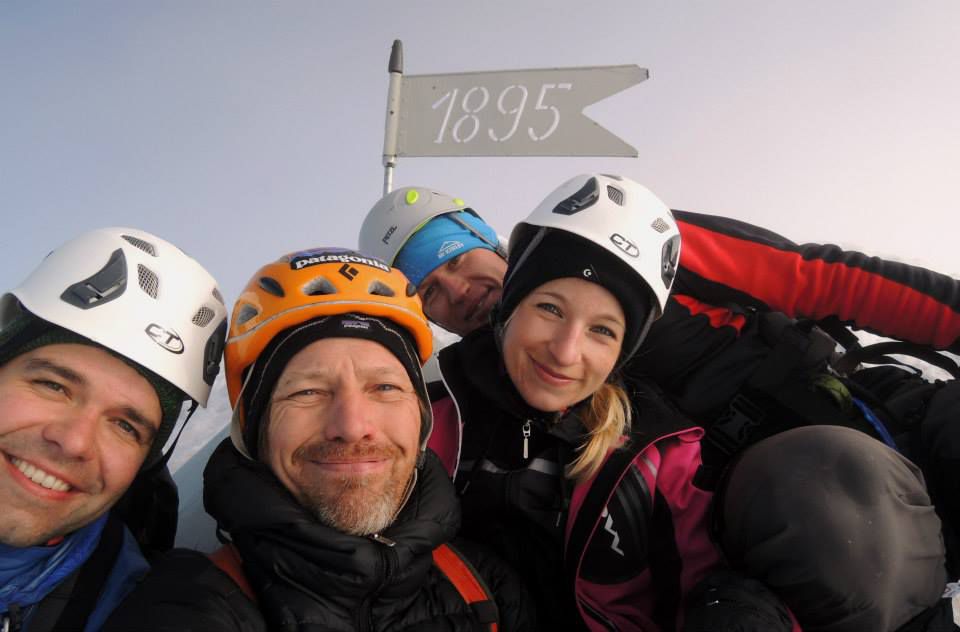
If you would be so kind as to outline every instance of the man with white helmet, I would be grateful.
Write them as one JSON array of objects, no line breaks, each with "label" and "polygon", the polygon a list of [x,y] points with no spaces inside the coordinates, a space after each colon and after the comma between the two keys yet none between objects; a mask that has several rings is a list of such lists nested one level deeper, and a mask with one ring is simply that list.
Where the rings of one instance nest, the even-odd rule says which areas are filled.
[{"label": "man with white helmet", "polygon": [[132,534],[112,510],[135,481],[163,467],[169,454],[162,451],[180,416],[184,401],[205,405],[218,370],[226,327],[226,310],[214,279],[201,265],[168,242],[146,232],[124,228],[106,228],[85,233],[51,252],[21,285],[0,298],[0,508],[0,630],[96,630],[148,568]]},{"label": "man with white helmet", "polygon": [[489,311],[499,299],[506,267],[506,247],[501,244],[496,232],[460,199],[424,187],[405,187],[392,192],[380,200],[367,215],[360,233],[359,250],[377,257],[400,269],[417,288],[426,314],[432,321],[461,336],[487,323]]}]

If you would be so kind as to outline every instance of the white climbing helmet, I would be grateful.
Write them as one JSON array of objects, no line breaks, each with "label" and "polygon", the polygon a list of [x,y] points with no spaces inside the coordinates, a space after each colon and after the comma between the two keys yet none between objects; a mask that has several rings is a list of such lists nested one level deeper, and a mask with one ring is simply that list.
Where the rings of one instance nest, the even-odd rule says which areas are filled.
[{"label": "white climbing helmet", "polygon": [[215,280],[199,263],[172,244],[149,233],[135,229],[115,227],[93,230],[69,241],[49,254],[19,287],[3,295],[0,301],[0,331],[6,328],[25,309],[37,317],[83,336],[123,356],[162,377],[204,407],[220,365],[226,326],[227,311]]},{"label": "white climbing helmet", "polygon": [[358,242],[358,249],[361,253],[374,256],[393,266],[399,252],[413,234],[431,219],[443,214],[465,210],[476,213],[469,208],[463,200],[423,187],[404,187],[391,192],[376,202],[365,218],[360,231]]},{"label": "white climbing helmet", "polygon": [[572,178],[548,195],[531,214],[513,229],[508,248],[514,256],[529,245],[540,227],[567,231],[595,243],[625,262],[650,288],[656,300],[656,317],[660,316],[665,308],[677,269],[680,251],[680,232],[668,206],[641,184],[624,177],[600,174],[584,174]]}]

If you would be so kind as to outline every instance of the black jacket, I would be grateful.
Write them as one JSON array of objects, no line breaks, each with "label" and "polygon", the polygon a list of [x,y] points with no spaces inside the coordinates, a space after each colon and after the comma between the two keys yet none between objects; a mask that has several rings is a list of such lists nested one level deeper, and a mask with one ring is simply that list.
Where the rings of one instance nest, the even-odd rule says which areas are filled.
[{"label": "black jacket", "polygon": [[[452,585],[432,563],[432,549],[452,539],[459,526],[460,512],[453,488],[435,457],[430,452],[412,495],[398,517],[382,535],[397,543],[391,547],[368,538],[350,536],[325,526],[304,510],[263,465],[241,457],[226,440],[213,454],[205,472],[205,505],[224,530],[230,533],[243,561],[244,572],[258,598],[255,606],[228,576],[197,552],[176,551],[161,560],[150,575],[109,621],[106,630],[182,630],[225,631],[286,630],[295,631],[346,630],[473,630],[476,622],[471,610]],[[455,546],[467,556],[496,597],[502,630],[533,629],[525,591],[502,562],[459,540]]]}]

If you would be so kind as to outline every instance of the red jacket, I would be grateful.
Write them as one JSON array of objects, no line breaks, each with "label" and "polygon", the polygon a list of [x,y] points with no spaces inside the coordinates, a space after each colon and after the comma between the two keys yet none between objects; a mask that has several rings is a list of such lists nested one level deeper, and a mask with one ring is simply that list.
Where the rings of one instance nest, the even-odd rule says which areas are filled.
[{"label": "red jacket", "polygon": [[779,311],[796,318],[821,319],[832,316],[851,326],[885,336],[960,353],[960,281],[926,269],[843,250],[834,245],[796,244],[770,231],[731,219],[674,210],[683,240],[679,269],[665,313],[654,325],[626,373],[651,378],[694,420],[708,424],[734,396],[771,347],[759,337],[757,311]]}]

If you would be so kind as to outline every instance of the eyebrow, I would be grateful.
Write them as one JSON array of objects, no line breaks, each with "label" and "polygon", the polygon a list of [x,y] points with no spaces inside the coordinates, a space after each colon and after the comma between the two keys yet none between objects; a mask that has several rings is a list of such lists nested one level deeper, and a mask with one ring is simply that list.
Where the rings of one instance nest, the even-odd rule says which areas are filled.
[{"label": "eyebrow", "polygon": [[[568,305],[574,302],[559,293],[547,290],[538,290],[534,293],[544,295],[551,297],[565,305]],[[601,320],[624,327],[625,327],[625,323],[615,315],[611,313],[602,313],[595,316],[596,319]]]},{"label": "eyebrow", "polygon": [[28,371],[40,372],[38,371],[48,371],[53,373],[65,380],[79,386],[84,386],[88,383],[83,376],[73,370],[53,362],[44,358],[31,358],[27,363],[25,369]]},{"label": "eyebrow", "polygon": [[[77,386],[83,387],[88,384],[87,380],[81,375],[71,369],[44,358],[30,358],[25,367],[27,371],[37,372],[48,371]],[[148,435],[148,439],[152,441],[157,432],[157,428],[148,420],[147,416],[131,406],[124,406],[120,410],[124,417],[145,431]]]},{"label": "eyebrow", "polygon": [[[135,408],[126,406],[121,409],[122,416],[142,429],[147,435],[148,441],[152,444],[158,430],[150,421]],[[163,423],[161,418],[160,423]]]},{"label": "eyebrow", "polygon": [[[286,379],[277,381],[277,386],[293,384],[314,379],[330,379],[335,377],[334,371],[326,368],[320,368],[292,372]],[[375,378],[381,375],[389,377],[393,376],[406,375],[405,368],[379,364],[367,367],[363,367],[356,373],[361,377],[368,379],[371,377]]]}]

